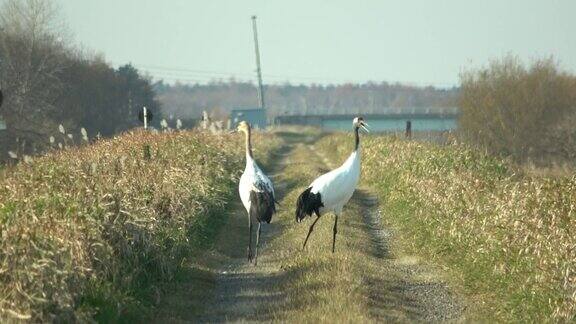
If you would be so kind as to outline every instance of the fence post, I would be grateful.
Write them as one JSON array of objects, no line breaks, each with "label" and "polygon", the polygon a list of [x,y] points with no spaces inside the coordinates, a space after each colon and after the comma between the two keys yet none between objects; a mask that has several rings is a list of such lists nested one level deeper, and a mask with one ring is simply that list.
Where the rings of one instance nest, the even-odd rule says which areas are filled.
[{"label": "fence post", "polygon": [[[146,132],[148,129],[148,124],[151,118],[149,117],[152,117],[147,108],[144,106],[141,111],[141,115],[142,121],[144,125],[144,131]],[[149,144],[144,144],[143,147],[143,156],[145,160],[150,160],[151,158],[151,148]]]},{"label": "fence post", "polygon": [[412,129],[411,125],[411,121],[409,120],[407,121],[406,122],[406,127],[405,136],[407,139],[411,139],[412,132],[411,127]]}]

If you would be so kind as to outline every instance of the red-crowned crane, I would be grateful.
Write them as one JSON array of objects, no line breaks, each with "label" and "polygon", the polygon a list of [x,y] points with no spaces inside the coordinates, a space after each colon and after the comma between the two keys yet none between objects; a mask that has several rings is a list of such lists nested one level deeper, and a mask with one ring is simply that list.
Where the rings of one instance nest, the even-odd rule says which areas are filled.
[{"label": "red-crowned crane", "polygon": [[[251,127],[247,122],[242,121],[238,124],[237,131],[245,133],[246,143],[246,164],[245,169],[240,179],[239,188],[239,192],[241,200],[248,213],[249,223],[248,261],[257,264],[258,250],[259,242],[261,231],[261,225],[263,222],[270,223],[272,216],[275,212],[275,196],[272,182],[270,180],[259,167],[253,157],[251,143]],[[252,231],[254,222],[258,224],[256,234],[256,242],[255,253],[252,252]]]},{"label": "red-crowned crane", "polygon": [[300,222],[307,216],[311,216],[316,213],[316,218],[310,227],[303,246],[304,249],[316,223],[322,215],[328,212],[333,212],[335,216],[335,220],[333,230],[333,238],[332,251],[334,254],[337,229],[338,218],[342,213],[343,207],[348,202],[356,188],[360,175],[360,147],[359,128],[369,132],[367,125],[362,117],[356,117],[353,121],[353,127],[355,135],[355,146],[354,150],[345,162],[339,167],[315,179],[307,189],[297,198],[296,221]]}]

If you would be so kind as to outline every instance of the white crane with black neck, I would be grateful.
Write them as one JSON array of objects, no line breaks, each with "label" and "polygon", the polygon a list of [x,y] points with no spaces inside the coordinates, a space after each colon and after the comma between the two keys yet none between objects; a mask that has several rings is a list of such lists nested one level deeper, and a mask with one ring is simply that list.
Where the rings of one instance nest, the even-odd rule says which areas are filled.
[{"label": "white crane with black neck", "polygon": [[333,212],[335,216],[335,220],[333,230],[333,238],[332,251],[334,254],[337,229],[338,218],[342,213],[343,208],[352,196],[355,190],[360,177],[360,145],[359,128],[369,132],[367,125],[362,117],[356,117],[353,121],[353,126],[355,137],[355,146],[354,150],[344,163],[339,167],[315,179],[305,191],[297,198],[296,221],[301,222],[305,217],[313,214],[317,217],[311,225],[303,245],[304,249],[317,221],[326,213]]},{"label": "white crane with black neck", "polygon": [[[242,121],[238,124],[237,131],[245,133],[246,145],[246,164],[245,169],[240,179],[239,188],[239,192],[241,200],[248,213],[249,227],[248,261],[257,265],[258,249],[261,230],[261,225],[263,222],[270,223],[272,216],[276,212],[275,205],[276,201],[272,182],[270,180],[259,167],[253,157],[251,143],[251,127],[247,122]],[[257,223],[256,239],[255,254],[252,250],[252,231],[254,223]]]}]

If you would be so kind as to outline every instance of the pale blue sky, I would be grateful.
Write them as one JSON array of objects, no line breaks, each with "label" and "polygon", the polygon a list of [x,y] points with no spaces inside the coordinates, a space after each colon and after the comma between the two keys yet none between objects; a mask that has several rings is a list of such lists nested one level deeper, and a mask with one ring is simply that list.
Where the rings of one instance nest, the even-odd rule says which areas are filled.
[{"label": "pale blue sky", "polygon": [[423,85],[449,86],[456,84],[461,70],[484,65],[491,59],[510,53],[528,61],[535,58],[552,56],[558,60],[562,68],[576,72],[576,0],[488,0],[478,1],[456,0],[321,1],[305,0],[276,1],[268,0],[219,1],[151,0],[57,0],[76,41],[90,49],[104,54],[107,60],[115,64],[130,62],[141,68],[147,68],[153,75],[171,80],[205,81],[215,77],[228,77],[231,73],[239,79],[254,79],[254,55],[250,15],[257,14],[265,84],[283,81],[329,83],[377,81],[397,81]]}]

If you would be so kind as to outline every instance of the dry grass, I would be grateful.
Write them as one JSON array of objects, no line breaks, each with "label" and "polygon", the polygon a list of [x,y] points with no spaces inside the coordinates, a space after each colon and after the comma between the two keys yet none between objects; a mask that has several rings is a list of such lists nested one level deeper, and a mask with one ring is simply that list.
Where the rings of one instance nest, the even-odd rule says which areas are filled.
[{"label": "dry grass", "polygon": [[[223,220],[216,217],[236,190],[235,183],[243,167],[243,145],[239,136],[222,135],[218,136],[197,132],[154,134],[136,132],[81,148],[53,152],[28,164],[23,163],[7,169],[0,181],[0,319],[31,319],[35,321],[62,320],[66,321],[95,319],[106,321],[140,318],[147,315],[152,304],[163,294],[162,283],[173,279],[185,257],[209,243]],[[278,144],[274,137],[256,135],[257,148],[265,151]],[[151,144],[152,159],[148,162],[142,158],[142,148],[145,143]]]},{"label": "dry grass", "polygon": [[488,66],[480,69],[464,72],[461,76],[459,132],[464,139],[493,153],[510,157],[519,162],[531,161],[540,165],[550,165],[556,162],[572,164],[576,155],[576,134],[573,126],[576,120],[576,76],[561,70],[553,59],[542,59],[533,61],[530,65],[525,65],[516,56],[506,56],[501,59],[491,61]]},{"label": "dry grass", "polygon": [[[444,147],[400,140],[389,137],[367,137],[363,143],[363,178],[381,193],[387,222],[400,231],[406,249],[447,266],[452,272],[456,281],[464,285],[467,291],[479,301],[478,306],[484,309],[484,316],[505,321],[572,321],[576,319],[576,197],[576,176],[545,177],[526,174],[503,161],[489,157],[458,145]],[[345,143],[353,143],[345,134],[324,138],[317,146],[336,156],[348,154],[350,147],[339,141],[346,137]]]}]

